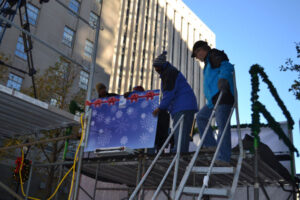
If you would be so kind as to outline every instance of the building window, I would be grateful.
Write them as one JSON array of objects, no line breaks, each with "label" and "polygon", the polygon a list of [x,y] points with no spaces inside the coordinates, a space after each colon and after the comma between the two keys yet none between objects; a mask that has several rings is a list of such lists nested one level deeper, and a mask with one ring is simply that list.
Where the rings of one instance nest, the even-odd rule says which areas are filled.
[{"label": "building window", "polygon": [[58,95],[55,95],[55,97],[50,99],[50,103],[49,104],[53,106],[57,106],[57,108],[62,101],[62,97]]},{"label": "building window", "polygon": [[20,35],[17,42],[16,50],[15,51],[15,55],[16,55],[21,58],[25,60],[27,60],[27,55],[24,50],[24,46],[23,39]]},{"label": "building window", "polygon": [[18,90],[19,91],[20,91],[23,79],[23,78],[14,74],[10,73],[9,76],[9,78],[7,82],[7,87]]},{"label": "building window", "polygon": [[64,59],[60,58],[59,59],[57,62],[57,63],[59,66],[59,70],[58,70],[55,72],[57,76],[59,76],[65,79],[66,77],[67,79],[68,69],[70,65],[70,63]]},{"label": "building window", "polygon": [[[39,13],[39,9],[33,5],[31,4],[27,4],[27,8],[28,20],[30,24],[35,25],[36,25],[37,18]],[[24,16],[24,20],[26,20],[25,14]]]},{"label": "building window", "polygon": [[93,52],[93,43],[88,40],[86,40],[84,51],[84,55],[88,57],[91,57]]},{"label": "building window", "polygon": [[75,0],[70,0],[69,4],[69,8],[76,13],[80,12],[79,11],[80,4],[79,1]]},{"label": "building window", "polygon": [[91,12],[90,13],[89,20],[89,24],[94,28],[96,28],[98,17],[95,13]]},{"label": "building window", "polygon": [[51,98],[50,101],[50,105],[55,106],[56,106],[57,102],[57,100],[53,98]]},{"label": "building window", "polygon": [[89,74],[87,72],[83,71],[81,71],[80,74],[79,87],[85,90],[87,89],[88,85]]},{"label": "building window", "polygon": [[66,26],[65,25],[64,30],[62,42],[68,46],[71,47],[72,45],[74,35],[74,31],[69,28]]}]

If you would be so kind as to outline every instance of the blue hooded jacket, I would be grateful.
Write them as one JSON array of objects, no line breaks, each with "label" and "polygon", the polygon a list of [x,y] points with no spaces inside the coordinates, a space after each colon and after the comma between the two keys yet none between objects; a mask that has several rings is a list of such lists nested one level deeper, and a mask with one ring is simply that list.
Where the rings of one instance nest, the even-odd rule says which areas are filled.
[{"label": "blue hooded jacket", "polygon": [[168,110],[173,117],[175,113],[182,111],[189,110],[193,110],[198,111],[197,105],[197,101],[194,93],[192,89],[181,72],[180,72],[173,66],[168,62],[166,62],[162,67],[162,73],[160,74],[161,82],[161,86],[163,95],[159,108],[163,110]]},{"label": "blue hooded jacket", "polygon": [[234,68],[232,64],[228,61],[226,60],[221,62],[220,66],[216,68],[212,67],[210,62],[209,55],[208,55],[205,60],[204,77],[204,93],[207,100],[207,105],[209,108],[213,108],[213,97],[214,97],[219,93],[218,84],[218,80],[221,79],[226,79],[228,82],[230,87],[230,91],[233,97],[234,93],[233,82],[233,74]]}]

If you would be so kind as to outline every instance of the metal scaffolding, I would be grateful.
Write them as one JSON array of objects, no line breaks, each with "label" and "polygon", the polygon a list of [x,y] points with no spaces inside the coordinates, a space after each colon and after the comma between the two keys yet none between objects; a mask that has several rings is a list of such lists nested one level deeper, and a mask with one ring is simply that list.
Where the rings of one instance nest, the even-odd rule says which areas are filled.
[{"label": "metal scaffolding", "polygon": [[[5,137],[17,136],[32,133],[36,133],[42,130],[49,130],[59,128],[68,127],[74,125],[79,125],[79,119],[77,119],[71,114],[58,109],[38,100],[11,89],[1,86],[0,89],[0,109],[6,113],[0,114],[1,125],[0,134]],[[0,20],[5,23],[5,27],[13,27],[21,31],[24,35],[28,36],[75,64],[90,72],[87,91],[86,100],[90,100],[91,96],[94,76],[96,63],[96,56],[98,47],[98,43],[100,27],[100,21],[103,3],[101,0],[100,8],[100,12],[98,17],[96,26],[89,25],[89,22],[80,16],[62,2],[58,0],[56,2],[86,24],[96,32],[94,42],[94,46],[92,56],[92,62],[90,68],[82,65],[63,52],[39,38],[22,27],[14,23],[13,20],[5,16],[0,15]],[[86,135],[81,146],[78,159],[77,176],[75,180],[75,187],[73,199],[76,199],[78,195],[80,176],[84,147],[86,144],[86,139],[89,135]],[[85,121],[89,128],[90,116],[89,107],[86,107],[85,112]],[[60,139],[66,139],[65,137]]]},{"label": "metal scaffolding", "polygon": [[[72,198],[76,200],[80,188],[92,199],[96,199],[96,190],[125,190],[132,192],[140,180],[145,171],[151,164],[154,156],[141,153],[136,155],[107,158],[103,157],[89,156],[84,154],[84,149],[87,144],[91,115],[90,108],[86,106],[85,110],[86,134],[81,145],[79,154],[74,193]],[[38,132],[42,130],[50,130],[52,129],[79,125],[79,120],[69,113],[65,112],[38,100],[29,97],[23,94],[0,85],[0,110],[5,112],[0,114],[0,135],[7,137],[11,137]],[[96,64],[96,58],[101,24],[100,23],[103,1],[101,1],[101,7],[96,27],[92,26],[85,20],[59,0],[55,1],[85,23],[96,32],[94,42],[91,67],[89,68],[79,63],[63,52],[34,35],[8,19],[0,15],[0,19],[40,43],[77,65],[90,72],[86,99],[90,102]],[[156,189],[173,158],[174,154],[165,154],[160,158],[150,174],[151,179],[147,179],[142,187],[141,195],[143,190],[152,189]],[[261,165],[259,175],[262,185],[279,185],[278,181],[283,180],[280,184],[290,184],[289,180],[269,165],[265,161],[258,158]],[[253,174],[253,154],[247,153],[243,162],[240,177],[238,181],[238,186],[243,186],[253,184],[253,179],[251,175]],[[36,163],[32,163],[26,191],[26,195],[29,194],[33,168],[53,166],[65,166],[69,169],[73,164],[72,160],[63,162],[46,164]],[[87,193],[80,185],[81,172],[95,179],[95,183],[92,195]],[[181,179],[192,155],[187,154],[180,157],[177,170],[179,179]],[[97,180],[126,184],[128,188],[97,188]],[[211,176],[212,185],[223,186],[233,179],[232,175],[224,175],[221,177]],[[202,151],[196,162],[204,166],[208,166],[213,155],[209,152]],[[168,176],[162,189],[165,195],[170,196],[165,190],[169,191],[172,190],[173,179]],[[203,180],[203,175],[195,175],[193,179],[188,179],[188,184],[196,186],[201,184]],[[22,199],[16,194],[0,182],[0,187],[4,188],[17,198]],[[237,163],[238,153],[233,152],[232,159],[234,165]],[[33,145],[37,143],[25,144],[23,146]],[[57,138],[63,140],[67,137]],[[16,145],[14,148],[20,147]],[[173,169],[170,173],[174,173]]]}]

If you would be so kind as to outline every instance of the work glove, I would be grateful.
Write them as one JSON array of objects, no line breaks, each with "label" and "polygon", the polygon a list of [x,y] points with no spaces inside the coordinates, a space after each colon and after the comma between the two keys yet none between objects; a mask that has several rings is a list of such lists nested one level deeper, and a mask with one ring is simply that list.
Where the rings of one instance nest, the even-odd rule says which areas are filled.
[{"label": "work glove", "polygon": [[228,93],[230,92],[229,85],[228,81],[225,79],[221,78],[220,80],[219,78],[218,84],[218,88],[220,92],[223,92],[223,94]]}]

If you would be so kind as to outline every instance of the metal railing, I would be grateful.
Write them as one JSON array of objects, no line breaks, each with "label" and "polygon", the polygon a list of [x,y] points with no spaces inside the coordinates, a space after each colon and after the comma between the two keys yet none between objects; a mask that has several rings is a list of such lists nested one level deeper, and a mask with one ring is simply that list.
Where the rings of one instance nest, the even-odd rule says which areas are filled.
[{"label": "metal railing", "polygon": [[178,170],[180,155],[181,140],[182,136],[182,132],[184,116],[183,114],[172,129],[171,132],[161,148],[156,156],[148,168],[145,174],[131,195],[129,199],[129,200],[133,200],[134,198],[137,194],[140,189],[150,173],[155,164],[169,142],[171,138],[174,134],[176,130],[178,127],[179,125],[179,133],[177,150],[176,154],[171,163],[160,184],[158,188],[156,189],[158,190],[156,196],[157,196],[163,184],[169,173],[174,165],[175,163],[175,170],[174,174],[173,181],[172,191],[176,192],[175,191],[177,179]]},{"label": "metal railing", "polygon": [[[235,190],[237,186],[239,175],[241,168],[243,157],[243,148],[240,129],[240,126],[238,110],[238,104],[236,84],[235,78],[235,74],[233,71],[234,87],[234,97],[235,101],[230,113],[230,114],[226,122],[226,124],[219,141],[215,152],[207,173],[204,177],[203,182],[203,184],[200,191],[199,192],[198,200],[199,200],[203,197],[204,191],[207,186],[207,182],[208,182],[217,156],[220,148],[222,144],[225,133],[225,131],[227,128],[229,124],[233,112],[235,108],[236,110],[237,128],[238,132],[239,150],[240,152],[238,160],[234,178],[233,179],[233,183],[230,191],[229,198],[233,198]],[[186,183],[198,157],[200,150],[204,142],[204,140],[207,134],[213,117],[219,104],[221,98],[223,94],[221,91],[220,94],[214,107],[210,117],[204,131],[203,135],[197,148],[187,168],[179,186],[174,199],[176,200],[180,199],[182,193]]]}]

